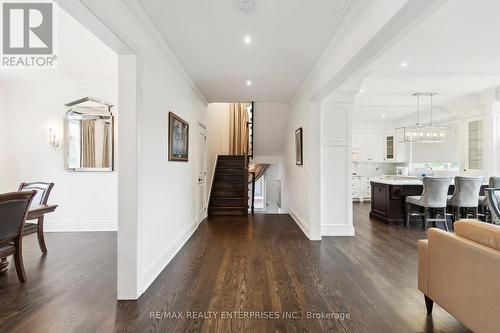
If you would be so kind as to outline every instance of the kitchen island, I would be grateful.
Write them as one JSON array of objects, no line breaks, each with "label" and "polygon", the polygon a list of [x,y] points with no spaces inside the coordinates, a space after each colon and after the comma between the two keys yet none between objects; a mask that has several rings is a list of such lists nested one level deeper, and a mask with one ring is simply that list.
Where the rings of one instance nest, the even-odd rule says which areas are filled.
[{"label": "kitchen island", "polygon": [[417,179],[398,179],[398,177],[392,178],[382,178],[371,181],[371,207],[370,218],[372,218],[386,222],[394,222],[399,223],[405,221],[405,201],[407,196],[421,195],[423,191],[423,186],[421,180]]},{"label": "kitchen island", "polygon": [[[389,223],[390,222],[400,223],[405,221],[406,203],[406,196],[418,196],[422,195],[423,189],[423,185],[421,180],[415,177],[385,176],[371,181],[371,211],[369,215],[372,218]],[[448,194],[451,195],[454,191],[453,180],[449,187]],[[488,183],[484,183],[481,188],[480,195],[484,195],[484,188],[488,187]]]}]

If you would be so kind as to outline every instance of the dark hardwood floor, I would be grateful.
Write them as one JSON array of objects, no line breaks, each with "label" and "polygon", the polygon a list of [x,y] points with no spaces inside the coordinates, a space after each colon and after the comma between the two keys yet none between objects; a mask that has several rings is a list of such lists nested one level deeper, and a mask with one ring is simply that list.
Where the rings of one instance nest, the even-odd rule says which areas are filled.
[{"label": "dark hardwood floor", "polygon": [[[6,276],[0,276],[0,332],[9,332],[285,332],[469,332],[451,316],[436,305],[432,319],[426,317],[423,295],[417,289],[417,240],[425,236],[419,225],[408,228],[385,224],[368,218],[369,204],[354,204],[356,237],[325,238],[320,242],[310,242],[288,215],[263,214],[246,217],[214,217],[204,222],[144,295],[138,301],[116,302],[116,237],[114,233],[49,233],[46,238],[49,252],[45,257],[41,255],[35,236],[25,237],[25,265],[29,281],[24,285],[19,284],[12,264]],[[324,316],[333,313],[348,315],[345,319],[295,318],[309,312]],[[278,315],[278,319],[252,319],[240,317],[264,310],[269,315]],[[216,312],[205,313],[206,319],[187,318],[188,312]],[[164,317],[175,313],[184,316],[179,319]],[[283,312],[287,313],[292,318],[283,318]],[[233,319],[222,318],[231,314]]]}]

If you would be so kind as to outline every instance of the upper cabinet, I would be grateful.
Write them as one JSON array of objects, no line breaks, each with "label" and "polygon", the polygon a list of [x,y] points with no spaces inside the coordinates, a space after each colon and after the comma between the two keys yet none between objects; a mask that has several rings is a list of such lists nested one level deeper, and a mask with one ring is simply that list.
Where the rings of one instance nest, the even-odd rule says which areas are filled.
[{"label": "upper cabinet", "polygon": [[383,141],[383,136],[380,134],[353,134],[352,138],[353,142],[353,155],[357,157],[357,161],[366,162],[379,162],[383,161],[384,150]]},{"label": "upper cabinet", "polygon": [[396,153],[395,155],[396,150],[395,141],[395,137],[392,133],[391,135],[385,135],[384,138],[384,160],[389,161],[394,161],[396,158]]},{"label": "upper cabinet", "polygon": [[406,161],[406,150],[404,144],[400,144],[395,134],[361,134],[357,133],[352,135],[353,151],[353,160],[361,162],[393,162],[402,163]]}]

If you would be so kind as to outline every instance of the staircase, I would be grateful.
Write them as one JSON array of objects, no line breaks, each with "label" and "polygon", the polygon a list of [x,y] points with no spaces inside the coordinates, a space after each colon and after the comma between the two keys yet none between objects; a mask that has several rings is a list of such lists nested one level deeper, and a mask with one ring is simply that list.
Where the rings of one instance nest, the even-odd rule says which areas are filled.
[{"label": "staircase", "polygon": [[208,212],[208,216],[221,215],[237,215],[244,216],[248,215],[248,173],[246,156],[242,155],[219,155],[217,161],[209,203]]}]

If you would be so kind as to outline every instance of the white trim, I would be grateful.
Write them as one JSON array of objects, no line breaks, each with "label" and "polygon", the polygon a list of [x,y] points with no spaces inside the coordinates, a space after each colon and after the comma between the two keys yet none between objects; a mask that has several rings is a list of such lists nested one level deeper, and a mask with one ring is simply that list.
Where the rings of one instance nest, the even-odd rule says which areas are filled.
[{"label": "white trim", "polygon": [[321,229],[322,236],[353,236],[355,235],[355,231],[352,225],[341,225],[325,224],[327,225],[322,225],[322,231]]},{"label": "white trim", "polygon": [[[217,154],[216,156],[214,166],[213,164],[212,176],[210,180],[210,185],[208,189],[209,189],[206,199],[206,209],[208,215],[208,210],[210,198],[212,193],[213,181],[215,177],[215,173],[219,155]],[[207,167],[208,169],[208,166]]]},{"label": "white trim", "polygon": [[143,272],[141,280],[142,282],[139,288],[139,297],[146,291],[162,272],[181,249],[185,244],[191,237],[197,229],[202,220],[200,221],[194,219],[184,233],[181,234],[173,244],[165,250],[146,267]]},{"label": "white trim", "polygon": [[93,232],[114,231],[118,231],[118,223],[115,221],[65,221],[50,222],[46,221],[44,224],[44,231],[47,232]]},{"label": "white trim", "polygon": [[192,74],[188,69],[183,60],[185,57],[180,50],[180,48],[171,35],[166,29],[164,24],[161,23],[161,19],[157,17],[154,10],[144,1],[126,0],[124,2],[132,13],[135,15],[138,20],[149,33],[151,37],[161,49],[167,58],[178,70],[181,75],[196,94],[208,106],[208,101],[194,80]]},{"label": "white trim", "polygon": [[310,239],[309,234],[309,229],[306,223],[302,217],[298,214],[296,212],[292,207],[289,207],[289,214],[299,227],[307,238]]}]

